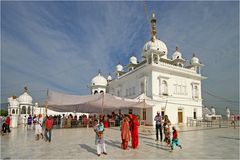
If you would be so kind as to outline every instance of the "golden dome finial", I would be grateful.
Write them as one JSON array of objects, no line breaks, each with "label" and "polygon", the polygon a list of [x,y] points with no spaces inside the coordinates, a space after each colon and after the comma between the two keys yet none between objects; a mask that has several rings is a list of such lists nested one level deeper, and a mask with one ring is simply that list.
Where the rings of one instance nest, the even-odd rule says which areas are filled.
[{"label": "golden dome finial", "polygon": [[176,47],[176,51],[179,51],[179,47],[177,45]]},{"label": "golden dome finial", "polygon": [[24,88],[24,92],[27,92],[28,91],[27,84]]},{"label": "golden dome finial", "polygon": [[155,13],[153,13],[152,16],[151,25],[152,23],[152,41],[154,42],[156,38],[157,33],[156,28],[156,22]]}]

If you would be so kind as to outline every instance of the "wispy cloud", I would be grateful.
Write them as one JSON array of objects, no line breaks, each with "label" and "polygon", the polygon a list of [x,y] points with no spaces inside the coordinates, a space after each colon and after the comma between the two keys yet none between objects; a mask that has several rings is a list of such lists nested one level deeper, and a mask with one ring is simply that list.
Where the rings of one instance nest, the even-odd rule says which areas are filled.
[{"label": "wispy cloud", "polygon": [[[6,101],[7,96],[14,93],[18,94],[26,83],[32,90],[52,89],[77,94],[86,94],[90,92],[87,86],[90,82],[92,77],[96,75],[99,68],[105,76],[109,72],[113,72],[116,64],[120,61],[122,64],[126,64],[133,51],[140,60],[143,44],[150,39],[149,25],[143,7],[143,2],[73,2],[1,2],[1,7],[2,13],[1,17],[2,21],[1,27],[2,31],[1,54],[1,81],[2,101]],[[164,2],[147,2],[148,11],[149,17],[154,10],[157,16],[157,26],[158,38],[164,41],[168,47],[169,51],[168,55],[169,59],[174,51],[176,45],[179,46],[184,58],[190,59],[194,51],[200,59],[205,64],[202,73],[209,78],[203,81],[203,87],[210,88],[215,93],[221,96],[237,101],[239,97],[239,78],[239,7],[238,9],[239,2]],[[206,104],[224,106],[229,103],[216,103],[213,98],[208,95],[203,94]],[[45,97],[43,92],[32,93],[34,97]]]}]

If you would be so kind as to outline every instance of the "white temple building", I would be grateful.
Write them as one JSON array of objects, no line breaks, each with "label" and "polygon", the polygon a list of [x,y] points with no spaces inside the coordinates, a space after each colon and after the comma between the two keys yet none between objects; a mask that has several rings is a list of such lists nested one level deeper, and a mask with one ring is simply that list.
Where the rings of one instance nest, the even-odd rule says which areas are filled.
[{"label": "white temple building", "polygon": [[[28,94],[28,90],[27,87],[24,87],[24,91],[23,94],[18,97],[14,96],[8,98],[8,112],[11,116],[11,127],[17,127],[18,123],[19,124],[25,123],[24,122],[29,115],[40,114],[40,113],[44,114],[44,108],[40,108],[38,105],[38,103],[33,104],[32,101],[33,101],[32,97]],[[26,119],[25,117],[26,115]]]},{"label": "white temple building", "polygon": [[[165,43],[157,38],[156,23],[155,15],[153,14],[151,22],[152,26],[151,39],[143,45],[140,63],[134,55],[129,58],[129,63],[125,65],[117,64],[114,78],[110,75],[106,78],[102,76],[99,71],[97,76],[92,79],[90,87],[91,89],[91,94],[104,93],[108,93],[123,98],[136,99],[140,101],[144,101],[153,107],[149,108],[129,108],[121,111],[124,113],[131,113],[140,115],[141,120],[144,120],[146,125],[155,125],[154,118],[157,112],[160,111],[162,116],[167,114],[172,124],[182,124],[187,123],[188,116],[195,119],[203,117],[202,110],[201,81],[207,77],[201,76],[201,67],[204,66],[194,54],[188,64],[177,46],[175,51],[170,58],[169,57],[168,49]],[[8,111],[12,116],[12,127],[16,127],[18,123],[22,123],[22,118],[31,114],[40,114],[38,113],[46,114],[45,108],[40,108],[36,102],[33,106],[32,99],[28,92],[26,87],[24,93],[18,97],[15,96],[8,98]],[[47,114],[66,114],[48,110]]]},{"label": "white temple building", "polygon": [[154,118],[157,112],[160,111],[162,115],[167,115],[173,124],[178,124],[187,123],[187,117],[198,118],[202,117],[202,106],[201,81],[206,78],[202,76],[200,71],[203,64],[202,65],[194,53],[188,65],[183,57],[183,56],[178,47],[176,47],[176,51],[172,54],[171,58],[167,58],[169,57],[168,49],[165,43],[157,38],[156,25],[156,19],[154,13],[151,21],[152,27],[151,40],[144,44],[141,55],[142,59],[139,63],[134,55],[129,58],[129,64],[125,65],[124,67],[120,64],[117,65],[115,70],[116,78],[114,79],[109,75],[106,80],[100,73],[92,79],[91,89],[91,93],[94,94],[102,92],[106,92],[121,97],[143,100],[148,104],[153,106],[152,108],[140,109],[133,109],[129,108],[125,113],[134,113],[140,115],[141,119],[145,120],[147,125],[154,125]]}]

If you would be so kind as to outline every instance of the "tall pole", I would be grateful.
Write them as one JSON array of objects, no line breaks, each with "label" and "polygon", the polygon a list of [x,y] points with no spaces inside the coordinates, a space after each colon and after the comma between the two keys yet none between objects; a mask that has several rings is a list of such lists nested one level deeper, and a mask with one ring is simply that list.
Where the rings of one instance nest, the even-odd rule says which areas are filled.
[{"label": "tall pole", "polygon": [[102,93],[102,113],[103,115],[103,111],[104,99],[104,93]]},{"label": "tall pole", "polygon": [[48,104],[48,88],[47,90],[47,95],[45,103],[45,109],[46,115],[47,117]]},{"label": "tall pole", "polygon": [[164,115],[166,115],[166,111],[167,105],[168,100],[166,100],[165,108],[164,113]]}]

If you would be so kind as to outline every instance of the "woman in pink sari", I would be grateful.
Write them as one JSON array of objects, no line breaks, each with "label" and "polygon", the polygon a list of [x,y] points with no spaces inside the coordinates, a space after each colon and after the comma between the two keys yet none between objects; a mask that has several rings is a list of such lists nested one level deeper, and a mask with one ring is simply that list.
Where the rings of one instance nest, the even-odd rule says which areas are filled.
[{"label": "woman in pink sari", "polygon": [[138,128],[139,122],[138,124],[137,116],[135,115],[133,115],[132,122],[131,130],[132,144],[133,149],[136,149],[138,146]]},{"label": "woman in pink sari", "polygon": [[127,117],[125,117],[122,124],[121,128],[121,132],[122,146],[123,149],[126,150],[128,149],[128,143],[130,140],[130,133],[129,118]]}]

